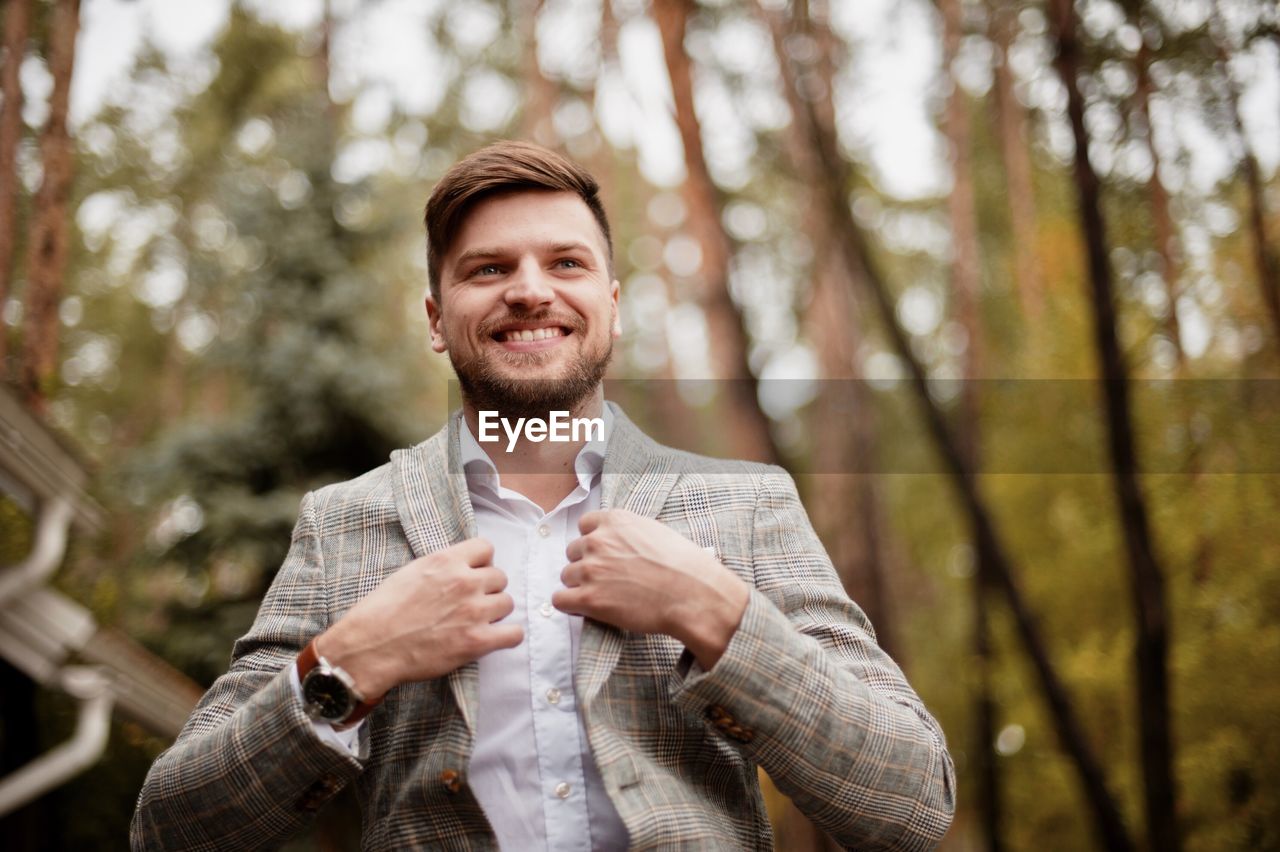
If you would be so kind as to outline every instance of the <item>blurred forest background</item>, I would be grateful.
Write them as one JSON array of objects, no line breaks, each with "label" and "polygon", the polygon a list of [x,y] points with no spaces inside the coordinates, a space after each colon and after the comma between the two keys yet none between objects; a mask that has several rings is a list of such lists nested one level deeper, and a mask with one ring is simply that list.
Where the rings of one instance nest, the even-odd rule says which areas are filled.
[{"label": "blurred forest background", "polygon": [[[7,380],[93,463],[96,495],[114,518],[104,538],[76,542],[56,585],[206,686],[221,672],[283,556],[303,491],[363,472],[439,428],[447,414],[449,367],[427,349],[422,205],[433,183],[456,158],[497,137],[528,138],[566,151],[600,176],[614,223],[625,333],[615,359],[616,395],[653,434],[692,449],[778,461],[791,468],[845,583],[946,730],[959,772],[959,812],[944,849],[1280,849],[1280,467],[1275,450],[1280,414],[1280,35],[1276,3],[1265,0],[760,0],[513,0],[448,4],[311,0],[299,23],[271,14],[273,4],[231,3],[213,38],[182,60],[151,42],[87,115],[68,118],[78,28],[103,1],[6,0],[0,129],[0,355]],[[136,790],[163,742],[120,720],[101,764],[4,821],[7,848],[123,848]],[[39,750],[64,738],[74,715],[66,698],[23,685],[6,665],[3,741]],[[361,59],[410,50],[430,72],[401,82],[411,99],[352,71]],[[824,849],[827,842],[775,793],[769,796],[781,850]],[[346,799],[297,848],[351,848],[357,829]],[[30,520],[0,497],[0,563],[17,561],[31,542]],[[367,21],[404,13],[392,44],[368,37]],[[918,130],[885,146],[883,129],[906,113]],[[896,73],[920,83],[915,102],[897,94]]]}]

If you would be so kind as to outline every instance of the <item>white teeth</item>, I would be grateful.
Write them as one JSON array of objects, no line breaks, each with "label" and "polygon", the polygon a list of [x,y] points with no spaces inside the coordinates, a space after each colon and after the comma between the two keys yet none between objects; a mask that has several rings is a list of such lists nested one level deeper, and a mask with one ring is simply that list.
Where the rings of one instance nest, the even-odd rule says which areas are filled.
[{"label": "white teeth", "polygon": [[555,337],[564,336],[561,327],[547,327],[547,328],[513,330],[505,332],[505,341],[535,341]]}]

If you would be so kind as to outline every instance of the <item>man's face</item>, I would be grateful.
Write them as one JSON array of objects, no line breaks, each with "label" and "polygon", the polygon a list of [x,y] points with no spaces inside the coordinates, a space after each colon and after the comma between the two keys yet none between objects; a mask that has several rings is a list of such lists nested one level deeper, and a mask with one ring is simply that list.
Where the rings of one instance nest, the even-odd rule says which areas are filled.
[{"label": "man's face", "polygon": [[427,297],[433,350],[448,353],[467,401],[478,410],[498,410],[504,417],[543,416],[550,410],[574,410],[596,390],[612,353],[612,341],[621,334],[618,312],[619,283],[611,279],[604,237],[588,206],[572,192],[521,191],[483,199],[472,208],[440,263],[440,301]]}]

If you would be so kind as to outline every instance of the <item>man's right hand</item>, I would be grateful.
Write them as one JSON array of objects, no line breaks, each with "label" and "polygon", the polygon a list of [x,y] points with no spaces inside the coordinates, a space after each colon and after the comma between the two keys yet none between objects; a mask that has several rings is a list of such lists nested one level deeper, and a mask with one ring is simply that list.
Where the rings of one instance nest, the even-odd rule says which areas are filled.
[{"label": "man's right hand", "polygon": [[489,542],[481,538],[473,538],[415,560],[398,569],[318,638],[317,653],[349,674],[366,700],[375,700],[400,683],[438,678],[492,651],[516,646],[524,639],[521,626],[494,623],[514,611],[513,598],[504,591],[507,584],[506,574],[491,564],[495,550]]}]

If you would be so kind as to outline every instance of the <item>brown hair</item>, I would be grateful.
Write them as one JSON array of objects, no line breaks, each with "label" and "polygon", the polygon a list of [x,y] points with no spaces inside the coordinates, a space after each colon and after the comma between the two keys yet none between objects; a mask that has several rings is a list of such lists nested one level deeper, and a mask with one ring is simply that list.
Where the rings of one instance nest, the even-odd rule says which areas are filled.
[{"label": "brown hair", "polygon": [[500,141],[481,148],[453,165],[434,188],[425,208],[428,269],[431,293],[438,301],[440,297],[442,259],[451,246],[467,215],[477,202],[494,195],[517,191],[566,191],[576,193],[590,209],[603,234],[610,266],[613,262],[613,250],[609,223],[599,196],[599,184],[586,169],[553,151],[531,143],[515,141]]}]

